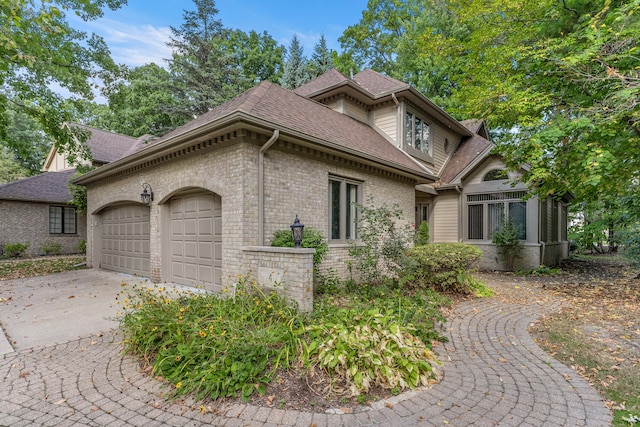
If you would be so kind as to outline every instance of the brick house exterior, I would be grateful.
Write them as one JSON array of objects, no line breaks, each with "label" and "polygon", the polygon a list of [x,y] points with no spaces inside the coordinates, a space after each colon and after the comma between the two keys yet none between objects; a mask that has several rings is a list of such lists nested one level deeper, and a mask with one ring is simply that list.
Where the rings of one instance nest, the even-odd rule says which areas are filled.
[{"label": "brick house exterior", "polygon": [[[312,284],[311,252],[269,248],[270,239],[275,231],[288,228],[297,214],[305,225],[320,230],[329,242],[329,252],[320,268],[325,271],[330,268],[344,276],[348,275],[347,251],[350,243],[358,238],[353,220],[357,214],[351,202],[396,205],[403,211],[402,224],[417,224],[429,220],[433,241],[467,241],[480,246],[490,244],[491,220],[498,210],[522,222],[524,241],[533,248],[526,263],[537,266],[544,257],[540,235],[539,200],[521,202],[522,194],[510,190],[510,180],[491,171],[505,169],[500,159],[490,154],[492,146],[483,121],[458,122],[410,86],[367,69],[350,79],[333,69],[292,92],[266,81],[133,153],[74,180],[88,189],[87,265],[148,276],[153,280],[201,286],[216,292],[233,285],[238,276],[251,272],[252,276],[275,286],[283,283],[290,296],[308,310]],[[501,267],[493,252],[487,251],[484,267]],[[140,202],[143,185],[154,194],[148,206]],[[556,213],[554,225],[560,236],[562,218]]]}]

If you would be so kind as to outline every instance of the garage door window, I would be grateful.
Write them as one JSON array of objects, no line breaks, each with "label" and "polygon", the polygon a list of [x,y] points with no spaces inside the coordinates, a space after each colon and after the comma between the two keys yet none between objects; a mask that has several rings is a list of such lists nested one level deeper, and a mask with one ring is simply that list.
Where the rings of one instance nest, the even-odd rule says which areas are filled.
[{"label": "garage door window", "polygon": [[49,230],[50,234],[76,234],[76,211],[74,207],[50,206],[49,209]]}]

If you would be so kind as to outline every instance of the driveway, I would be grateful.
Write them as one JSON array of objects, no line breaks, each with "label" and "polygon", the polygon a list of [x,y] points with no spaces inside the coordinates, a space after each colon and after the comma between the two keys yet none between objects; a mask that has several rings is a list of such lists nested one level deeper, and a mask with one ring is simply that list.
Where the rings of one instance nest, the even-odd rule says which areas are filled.
[{"label": "driveway", "polygon": [[37,347],[44,347],[69,341],[114,329],[118,325],[114,318],[117,311],[116,297],[121,290],[121,283],[150,283],[146,279],[97,269],[87,269],[29,278],[0,281],[0,326],[4,333],[0,333],[0,354]]}]

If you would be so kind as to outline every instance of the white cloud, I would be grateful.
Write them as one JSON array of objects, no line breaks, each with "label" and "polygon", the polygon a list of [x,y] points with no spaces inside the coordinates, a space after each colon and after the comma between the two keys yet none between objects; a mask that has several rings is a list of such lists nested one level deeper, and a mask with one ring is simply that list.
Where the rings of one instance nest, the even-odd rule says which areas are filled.
[{"label": "white cloud", "polygon": [[161,66],[166,66],[166,59],[171,58],[171,50],[166,44],[170,38],[171,32],[169,27],[156,27],[147,24],[141,25],[134,25],[108,19],[103,19],[98,21],[88,22],[85,30],[102,36],[109,47],[113,61],[135,67],[144,65],[152,62]]}]

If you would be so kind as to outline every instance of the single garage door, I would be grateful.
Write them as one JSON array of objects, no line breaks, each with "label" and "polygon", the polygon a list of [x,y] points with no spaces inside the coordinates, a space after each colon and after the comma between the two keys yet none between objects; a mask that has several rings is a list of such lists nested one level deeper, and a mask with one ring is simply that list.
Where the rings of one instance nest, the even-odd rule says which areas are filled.
[{"label": "single garage door", "polygon": [[222,264],[222,243],[221,200],[219,196],[208,192],[175,196],[170,200],[171,222],[171,281],[176,283],[207,288],[221,284]]},{"label": "single garage door", "polygon": [[101,267],[107,269],[131,274],[135,274],[148,277],[150,272],[149,213],[149,207],[140,205],[123,205],[106,210],[101,214],[102,225],[101,248]]}]

